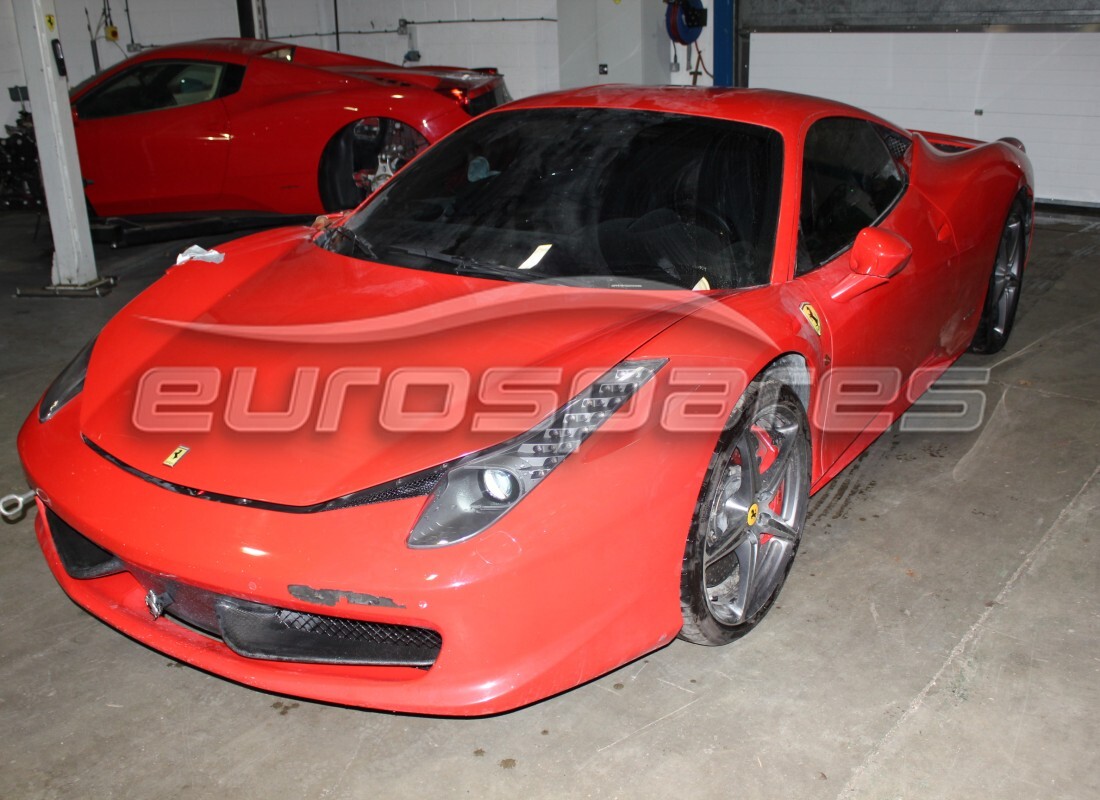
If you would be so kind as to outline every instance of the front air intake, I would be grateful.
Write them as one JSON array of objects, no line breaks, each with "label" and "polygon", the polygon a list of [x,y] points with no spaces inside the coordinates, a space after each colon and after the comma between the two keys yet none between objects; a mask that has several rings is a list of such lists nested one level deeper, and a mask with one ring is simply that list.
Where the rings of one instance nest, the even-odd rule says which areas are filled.
[{"label": "front air intake", "polygon": [[89,579],[98,578],[124,571],[125,567],[121,560],[80,533],[47,508],[46,513],[48,526],[55,547],[63,567],[70,576],[77,579]]},{"label": "front air intake", "polygon": [[228,598],[219,598],[214,605],[224,643],[240,655],[259,659],[344,664],[429,667],[436,661],[441,645],[441,637],[436,631],[416,627],[378,623],[299,612]]}]

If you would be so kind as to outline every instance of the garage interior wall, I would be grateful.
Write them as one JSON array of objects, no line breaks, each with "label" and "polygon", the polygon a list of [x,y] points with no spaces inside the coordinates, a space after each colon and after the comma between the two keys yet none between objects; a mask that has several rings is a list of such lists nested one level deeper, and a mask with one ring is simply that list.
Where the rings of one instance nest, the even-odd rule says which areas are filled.
[{"label": "garage interior wall", "polygon": [[[340,31],[395,30],[400,19],[423,22],[441,20],[543,18],[548,21],[437,24],[416,26],[415,37],[423,65],[492,66],[502,70],[514,98],[558,88],[557,7],[556,0],[512,0],[506,3],[482,0],[339,0]],[[121,36],[117,43],[106,41],[100,24],[103,0],[56,0],[59,32],[72,86],[94,73],[86,8],[94,31],[99,28],[97,46],[102,69],[125,59],[132,25],[134,43],[149,46],[213,37],[237,36],[240,28],[236,0],[129,0],[129,25],[123,0],[110,0],[111,14]],[[266,0],[268,31],[270,37],[295,36],[290,42],[335,50],[333,0]],[[14,124],[20,105],[9,100],[7,87],[25,84],[13,12],[13,0],[0,0],[0,123]],[[409,48],[409,37],[383,33],[368,35],[341,33],[340,48],[343,52],[399,63]]]},{"label": "garage interior wall", "polygon": [[19,105],[10,101],[8,95],[8,87],[25,83],[12,0],[0,0],[0,98],[0,124],[11,124],[15,122]]},{"label": "garage interior wall", "polygon": [[[488,0],[340,0],[338,7],[341,51],[400,64],[409,47],[409,37],[395,33],[351,33],[357,31],[394,31],[400,21],[445,23],[414,25],[416,48],[421,53],[420,65],[442,65],[497,68],[503,73],[511,94],[517,98],[558,88],[557,2],[553,0],[511,0],[505,3]],[[296,37],[287,41],[330,50],[336,50],[335,24],[332,0],[266,0],[269,38]],[[469,19],[498,20],[494,22],[461,22]],[[330,35],[304,36],[318,33]]]}]

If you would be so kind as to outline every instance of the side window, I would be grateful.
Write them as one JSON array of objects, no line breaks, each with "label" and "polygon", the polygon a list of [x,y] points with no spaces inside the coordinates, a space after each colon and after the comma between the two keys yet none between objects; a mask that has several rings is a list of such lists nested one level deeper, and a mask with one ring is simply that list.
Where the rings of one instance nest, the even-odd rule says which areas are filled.
[{"label": "side window", "polygon": [[96,119],[184,106],[207,101],[219,96],[219,90],[227,65],[209,62],[156,61],[141,64],[121,73],[80,100],[77,105],[77,114],[83,119]]},{"label": "side window", "polygon": [[807,136],[803,165],[798,273],[803,274],[833,258],[852,244],[860,230],[873,224],[889,210],[905,189],[905,180],[900,168],[877,130],[869,121],[847,118],[827,118],[814,123]]}]

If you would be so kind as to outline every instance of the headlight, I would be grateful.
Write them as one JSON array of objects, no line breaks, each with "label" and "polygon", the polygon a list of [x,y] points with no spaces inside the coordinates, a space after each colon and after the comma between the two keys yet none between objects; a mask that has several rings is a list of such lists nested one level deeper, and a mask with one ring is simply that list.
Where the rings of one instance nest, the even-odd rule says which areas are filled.
[{"label": "headlight", "polygon": [[413,548],[429,548],[453,544],[473,537],[501,518],[581,445],[583,441],[624,404],[666,363],[667,359],[625,361],[610,370],[543,422],[518,437],[461,459],[444,475],[410,533],[406,544]]},{"label": "headlight", "polygon": [[60,373],[47,390],[41,402],[38,413],[38,417],[41,423],[47,421],[58,411],[75,397],[83,388],[91,354],[96,340],[93,338]]}]

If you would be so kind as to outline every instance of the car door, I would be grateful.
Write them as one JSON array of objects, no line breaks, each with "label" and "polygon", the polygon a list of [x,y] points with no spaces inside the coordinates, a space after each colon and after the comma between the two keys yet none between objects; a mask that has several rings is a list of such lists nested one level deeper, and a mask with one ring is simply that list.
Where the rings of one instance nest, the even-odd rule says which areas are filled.
[{"label": "car door", "polygon": [[[955,253],[950,227],[914,187],[910,187],[901,155],[909,143],[907,138],[862,119],[834,117],[816,121],[806,134],[802,167],[797,283],[806,300],[801,309],[821,336],[826,365],[817,422],[823,427],[822,458],[827,465],[863,433],[879,433],[892,419],[883,413],[909,393],[909,381],[918,370],[944,361],[945,329],[951,319],[956,287],[952,263]],[[853,268],[853,259],[893,248],[897,272],[888,278],[861,276]]]},{"label": "car door", "polygon": [[242,67],[222,63],[173,59],[148,61],[127,68],[80,98],[73,107],[76,136],[87,197],[96,213],[103,216],[219,209],[232,131],[221,97],[240,86]]}]

